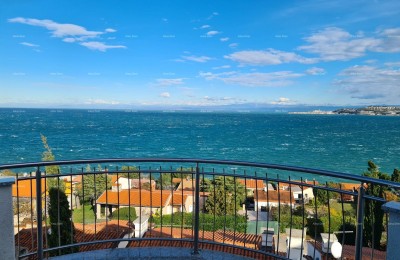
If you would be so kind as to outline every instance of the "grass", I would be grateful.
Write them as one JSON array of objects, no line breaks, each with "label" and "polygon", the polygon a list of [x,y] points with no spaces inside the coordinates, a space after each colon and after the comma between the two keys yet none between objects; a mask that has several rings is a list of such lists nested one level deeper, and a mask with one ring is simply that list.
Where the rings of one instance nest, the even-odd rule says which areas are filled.
[{"label": "grass", "polygon": [[93,210],[91,205],[83,205],[82,207],[78,209],[74,209],[72,214],[72,218],[74,223],[83,223],[85,219],[85,224],[94,223],[95,221],[95,214]]}]

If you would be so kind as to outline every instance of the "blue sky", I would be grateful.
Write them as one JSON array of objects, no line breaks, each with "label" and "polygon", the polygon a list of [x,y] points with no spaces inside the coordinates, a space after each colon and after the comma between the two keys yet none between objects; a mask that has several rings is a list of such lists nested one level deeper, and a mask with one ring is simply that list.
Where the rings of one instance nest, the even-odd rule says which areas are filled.
[{"label": "blue sky", "polygon": [[69,1],[2,1],[0,5],[0,107],[89,107],[120,108],[162,106],[168,107],[236,105],[246,104],[291,106],[296,105],[347,105],[400,104],[400,2],[395,0],[382,1],[336,0],[324,1],[106,1]]}]

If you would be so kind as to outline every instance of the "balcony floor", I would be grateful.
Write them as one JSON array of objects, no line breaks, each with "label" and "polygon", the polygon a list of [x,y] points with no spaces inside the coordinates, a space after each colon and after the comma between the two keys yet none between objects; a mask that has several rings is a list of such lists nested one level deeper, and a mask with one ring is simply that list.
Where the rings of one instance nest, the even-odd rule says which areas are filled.
[{"label": "balcony floor", "polygon": [[78,253],[55,257],[50,258],[56,260],[79,260],[83,259],[88,260],[97,260],[110,259],[117,260],[140,259],[160,259],[164,260],[171,259],[178,260],[183,259],[187,260],[192,259],[196,260],[211,259],[215,260],[224,259],[236,260],[245,259],[253,259],[241,256],[210,250],[201,250],[199,255],[192,255],[192,250],[187,248],[165,247],[143,247],[139,248],[110,249],[108,249]]}]

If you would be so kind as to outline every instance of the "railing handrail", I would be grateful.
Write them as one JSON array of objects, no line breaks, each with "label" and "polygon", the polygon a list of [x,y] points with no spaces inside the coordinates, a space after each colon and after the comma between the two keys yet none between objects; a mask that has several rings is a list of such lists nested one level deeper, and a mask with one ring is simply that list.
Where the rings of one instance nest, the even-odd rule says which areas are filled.
[{"label": "railing handrail", "polygon": [[303,167],[277,164],[251,162],[245,161],[226,160],[206,159],[184,158],[112,158],[108,159],[90,159],[68,160],[41,162],[20,163],[12,164],[4,164],[0,165],[0,170],[33,167],[42,167],[58,165],[86,164],[101,163],[121,163],[126,162],[133,163],[137,162],[146,163],[158,162],[171,163],[190,163],[228,165],[262,168],[298,172],[321,175],[355,181],[363,183],[369,183],[387,186],[394,188],[400,189],[400,183],[358,175],[347,173]]}]

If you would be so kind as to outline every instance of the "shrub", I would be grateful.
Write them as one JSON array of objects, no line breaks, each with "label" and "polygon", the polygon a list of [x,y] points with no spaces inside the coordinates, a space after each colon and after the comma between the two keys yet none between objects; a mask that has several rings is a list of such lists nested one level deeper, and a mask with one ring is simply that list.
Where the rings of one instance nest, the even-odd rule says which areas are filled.
[{"label": "shrub", "polygon": [[[112,213],[112,215],[111,219],[118,219],[118,215],[120,220],[129,220],[134,221],[137,217],[135,208],[131,207],[123,207],[125,208],[120,208],[116,210]],[[130,212],[130,216],[129,218],[129,214]]]},{"label": "shrub", "polygon": [[339,231],[342,231],[343,229],[346,231],[353,231],[353,233],[348,233],[342,234],[344,233],[338,233],[337,236],[338,240],[342,245],[343,241],[343,235],[344,237],[344,244],[349,245],[355,245],[356,230],[356,226],[352,223],[346,222],[348,223],[345,223],[339,227]]}]

